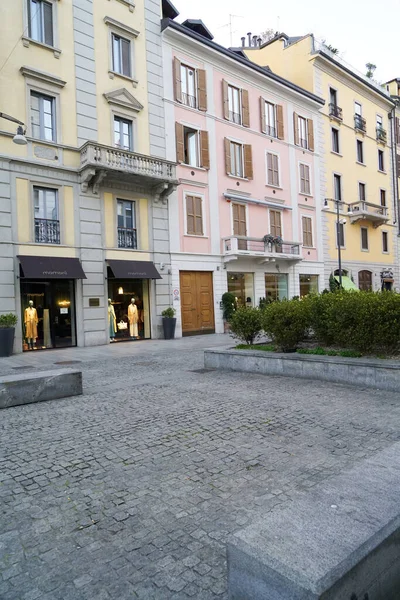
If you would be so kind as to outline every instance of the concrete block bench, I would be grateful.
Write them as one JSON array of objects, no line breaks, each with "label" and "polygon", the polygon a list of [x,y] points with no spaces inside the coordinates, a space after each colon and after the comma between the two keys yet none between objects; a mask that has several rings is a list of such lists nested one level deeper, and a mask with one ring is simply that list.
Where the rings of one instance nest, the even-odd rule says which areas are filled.
[{"label": "concrete block bench", "polygon": [[279,509],[266,514],[264,518],[232,536],[227,543],[229,600],[399,600],[400,593],[400,442],[392,446],[340,475],[333,477]]},{"label": "concrete block bench", "polygon": [[4,408],[49,400],[58,399],[70,396],[82,395],[82,374],[79,370],[62,369],[57,370],[38,372],[20,375],[6,376],[0,377],[0,409]]}]

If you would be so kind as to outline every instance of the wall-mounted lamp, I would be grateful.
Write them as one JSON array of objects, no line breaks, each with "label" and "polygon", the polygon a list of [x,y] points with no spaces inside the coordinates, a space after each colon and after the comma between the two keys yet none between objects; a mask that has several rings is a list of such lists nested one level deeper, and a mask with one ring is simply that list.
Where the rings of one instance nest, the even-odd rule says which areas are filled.
[{"label": "wall-mounted lamp", "polygon": [[118,290],[118,295],[123,295],[124,292],[123,287],[119,287]]},{"label": "wall-mounted lamp", "polygon": [[160,270],[163,271],[165,267],[165,265],[162,261],[160,264]]},{"label": "wall-mounted lamp", "polygon": [[11,116],[4,113],[0,112],[0,118],[3,118],[10,121],[18,124],[17,132],[15,136],[13,138],[13,142],[18,145],[27,145],[27,141],[25,135],[26,132],[24,128],[24,123],[21,121]]}]

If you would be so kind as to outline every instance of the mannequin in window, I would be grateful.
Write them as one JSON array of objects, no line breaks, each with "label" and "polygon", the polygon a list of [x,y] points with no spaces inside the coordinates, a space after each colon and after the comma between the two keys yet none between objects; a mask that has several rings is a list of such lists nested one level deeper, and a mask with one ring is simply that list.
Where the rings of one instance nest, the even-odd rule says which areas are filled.
[{"label": "mannequin in window", "polygon": [[108,299],[108,314],[109,332],[110,342],[114,342],[115,340],[115,334],[117,330],[116,321],[116,317],[114,307],[111,302],[111,299]]},{"label": "mannequin in window", "polygon": [[130,337],[133,339],[138,339],[138,310],[133,297],[130,304],[128,308],[128,316],[130,332]]},{"label": "mannequin in window", "polygon": [[29,306],[25,310],[24,314],[25,336],[27,340],[29,350],[30,349],[36,349],[36,339],[38,335],[37,330],[38,318],[36,308],[34,308],[32,299],[29,303]]}]

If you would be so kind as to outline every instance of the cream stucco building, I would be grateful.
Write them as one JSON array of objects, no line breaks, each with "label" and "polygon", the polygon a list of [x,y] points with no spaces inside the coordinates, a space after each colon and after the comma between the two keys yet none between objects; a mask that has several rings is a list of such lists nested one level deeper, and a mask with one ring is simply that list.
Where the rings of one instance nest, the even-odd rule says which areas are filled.
[{"label": "cream stucco building", "polygon": [[[129,337],[127,308],[133,297],[139,309],[139,338],[159,337],[161,330],[161,310],[170,304],[170,265],[167,198],[176,185],[175,163],[165,160],[165,139],[162,100],[162,62],[160,30],[161,8],[159,0],[18,0],[4,3],[0,28],[0,56],[5,60],[0,72],[0,111],[25,122],[27,145],[13,144],[14,124],[2,119],[0,126],[0,313],[15,312],[19,317],[15,347],[16,352],[26,349],[23,312],[29,300],[33,301],[39,316],[37,348],[51,348],[72,345],[91,346]],[[116,313],[117,327],[113,333],[108,316],[108,297]],[[173,10],[166,2],[165,10]]]}]

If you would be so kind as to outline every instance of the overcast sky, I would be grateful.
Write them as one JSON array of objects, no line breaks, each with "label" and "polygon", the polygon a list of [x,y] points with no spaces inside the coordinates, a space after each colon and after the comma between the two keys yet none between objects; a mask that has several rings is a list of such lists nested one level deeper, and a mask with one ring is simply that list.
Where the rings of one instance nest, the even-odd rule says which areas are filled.
[{"label": "overcast sky", "polygon": [[230,46],[230,14],[238,16],[232,17],[233,45],[240,46],[240,37],[250,32],[257,34],[270,28],[292,36],[312,33],[340,50],[340,56],[357,69],[365,73],[365,63],[370,62],[378,66],[374,78],[381,82],[400,76],[399,28],[400,20],[400,0],[302,0],[283,0],[275,2],[264,0],[171,0],[181,15],[176,19],[180,22],[187,18],[201,18],[214,36],[215,41],[225,46]]}]

